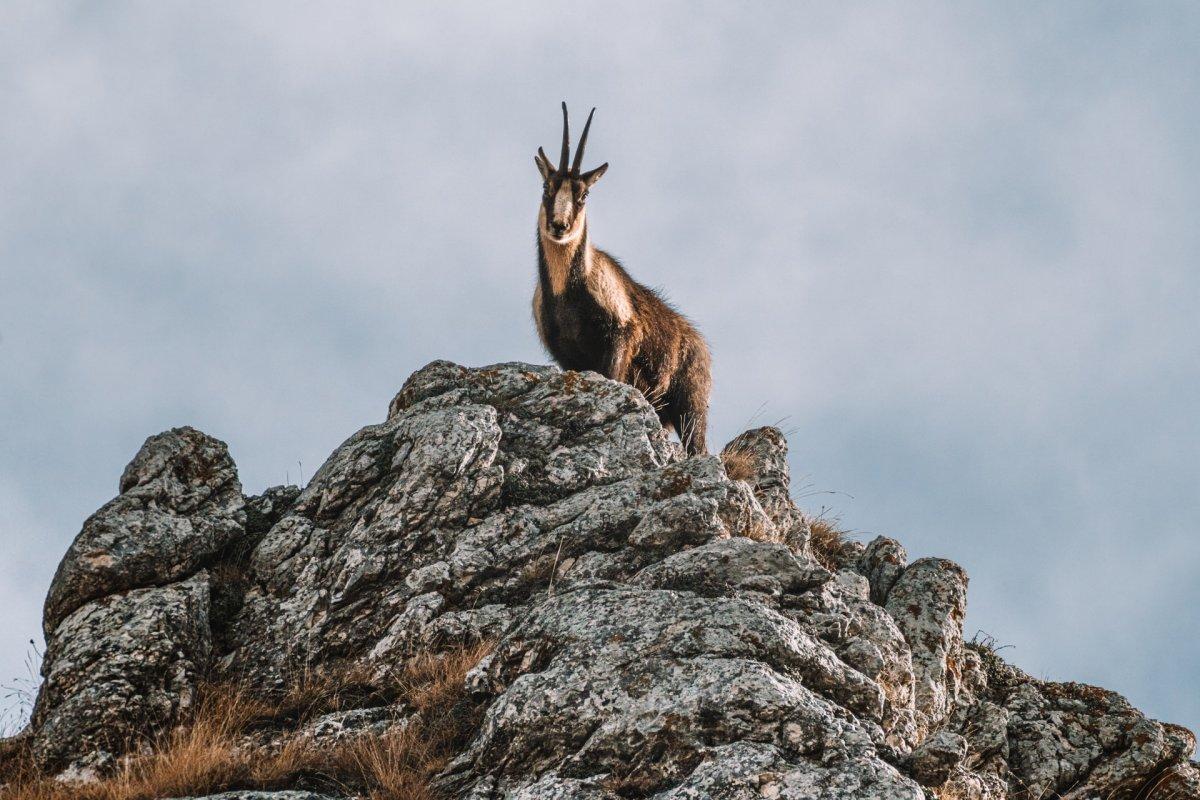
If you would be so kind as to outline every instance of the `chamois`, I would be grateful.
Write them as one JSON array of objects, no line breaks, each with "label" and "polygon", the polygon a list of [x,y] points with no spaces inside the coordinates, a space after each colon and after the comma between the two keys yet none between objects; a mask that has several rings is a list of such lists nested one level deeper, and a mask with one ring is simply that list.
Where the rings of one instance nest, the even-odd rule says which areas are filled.
[{"label": "chamois", "polygon": [[572,163],[568,169],[570,144],[567,108],[564,101],[561,153],[557,169],[539,146],[535,160],[543,181],[543,195],[538,214],[537,235],[538,281],[533,300],[533,313],[539,337],[552,358],[564,369],[594,371],[636,387],[653,404],[665,429],[676,432],[689,455],[706,453],[706,429],[711,380],[711,359],[707,344],[696,328],[653,290],[635,281],[614,257],[592,245],[586,215],[585,203],[589,190],[608,169],[607,162],[587,172],[579,172],[594,110],[589,114]]}]

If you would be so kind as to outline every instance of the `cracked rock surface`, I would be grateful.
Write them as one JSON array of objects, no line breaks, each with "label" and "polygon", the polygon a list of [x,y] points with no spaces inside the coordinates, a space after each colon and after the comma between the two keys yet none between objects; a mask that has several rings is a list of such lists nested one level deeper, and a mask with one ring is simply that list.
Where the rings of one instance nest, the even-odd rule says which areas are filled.
[{"label": "cracked rock surface", "polygon": [[[246,498],[224,443],[187,427],[150,437],[121,478],[120,494],[88,520],[61,564],[47,599],[45,678],[28,735],[43,766],[77,776],[107,770],[130,744],[170,727],[189,706],[199,681],[233,677],[269,688],[297,671],[338,663],[385,671],[420,653],[489,641],[496,647],[466,678],[478,725],[434,784],[444,796],[481,800],[575,798],[1074,798],[1195,797],[1200,780],[1190,731],[1148,719],[1115,693],[1084,685],[1034,680],[962,635],[968,576],[945,558],[909,561],[902,545],[886,537],[815,555],[805,516],[790,499],[785,438],[772,427],[745,432],[726,448],[741,452],[740,481],[729,478],[719,456],[684,458],[638,391],[593,375],[517,363],[473,369],[436,361],[409,378],[382,420],[347,438],[302,490],[280,486]],[[302,735],[340,739],[389,724],[396,710],[380,706],[323,718]],[[302,792],[231,792],[218,797],[290,800],[319,797]]]}]

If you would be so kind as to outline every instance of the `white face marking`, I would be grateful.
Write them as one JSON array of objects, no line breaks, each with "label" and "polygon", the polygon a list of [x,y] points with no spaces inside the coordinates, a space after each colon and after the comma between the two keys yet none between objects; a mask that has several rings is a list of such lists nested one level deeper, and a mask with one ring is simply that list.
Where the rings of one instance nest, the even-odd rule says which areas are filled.
[{"label": "white face marking", "polygon": [[571,188],[570,181],[563,181],[555,195],[553,209],[553,221],[560,224],[567,223],[573,221],[574,201],[574,196]]}]

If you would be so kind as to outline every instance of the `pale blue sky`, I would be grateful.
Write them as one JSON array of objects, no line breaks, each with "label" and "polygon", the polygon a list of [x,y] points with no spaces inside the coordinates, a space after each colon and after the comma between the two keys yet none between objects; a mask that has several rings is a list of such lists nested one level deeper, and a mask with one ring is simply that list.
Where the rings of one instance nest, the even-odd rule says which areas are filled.
[{"label": "pale blue sky", "polygon": [[1200,6],[1190,3],[938,3],[718,4],[463,5],[405,9],[394,3],[12,3],[0,9],[0,604],[0,679],[18,675],[55,564],[87,515],[114,494],[119,473],[147,434],[188,423],[229,441],[248,492],[310,473],[348,433],[379,418],[407,374],[436,357],[475,365],[504,360],[544,361],[529,318],[538,181],[532,153],[557,142],[561,98],[581,114],[597,105],[588,162],[612,164],[590,201],[593,237],[697,320],[714,345],[716,381],[712,442],[727,441],[750,421],[786,420],[797,482],[825,492],[802,498],[811,509],[828,506],[855,530],[897,536],[913,554],[953,557],[972,575],[968,632],[981,628],[1011,647],[1004,655],[1038,676],[1094,682],[1120,691],[1150,714],[1200,728],[1200,583],[1200,421],[1200,272]]}]

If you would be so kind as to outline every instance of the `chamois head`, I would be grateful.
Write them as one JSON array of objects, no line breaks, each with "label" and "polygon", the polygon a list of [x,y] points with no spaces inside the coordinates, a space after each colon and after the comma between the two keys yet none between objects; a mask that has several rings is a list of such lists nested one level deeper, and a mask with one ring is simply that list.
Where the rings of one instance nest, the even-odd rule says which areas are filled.
[{"label": "chamois head", "polygon": [[587,172],[579,173],[594,109],[589,114],[572,164],[568,167],[570,145],[567,106],[562,102],[563,126],[560,160],[556,167],[552,164],[542,148],[538,148],[535,162],[543,180],[543,195],[539,218],[539,228],[544,235],[557,242],[567,242],[578,236],[584,216],[583,212],[589,188],[604,174],[608,167],[607,162]]}]

